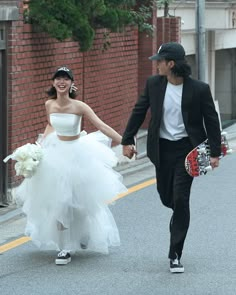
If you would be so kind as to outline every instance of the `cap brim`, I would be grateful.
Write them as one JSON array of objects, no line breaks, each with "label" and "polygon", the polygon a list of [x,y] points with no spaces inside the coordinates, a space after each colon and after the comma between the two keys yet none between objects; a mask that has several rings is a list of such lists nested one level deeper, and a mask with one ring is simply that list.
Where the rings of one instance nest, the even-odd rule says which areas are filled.
[{"label": "cap brim", "polygon": [[149,60],[153,60],[151,61],[158,60],[163,60],[164,59],[163,56],[158,55],[160,54],[155,54],[157,55],[154,55],[150,57],[149,56]]},{"label": "cap brim", "polygon": [[53,76],[52,78],[53,80],[60,74],[58,73],[63,73],[67,75],[72,81],[74,80],[73,76],[71,76],[67,71],[59,70],[61,71],[57,71]]}]

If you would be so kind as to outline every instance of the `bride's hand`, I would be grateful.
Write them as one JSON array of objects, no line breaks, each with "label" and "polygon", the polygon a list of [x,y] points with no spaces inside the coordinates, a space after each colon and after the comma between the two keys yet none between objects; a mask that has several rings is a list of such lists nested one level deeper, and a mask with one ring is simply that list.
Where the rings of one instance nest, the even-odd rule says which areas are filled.
[{"label": "bride's hand", "polygon": [[78,89],[74,84],[73,82],[70,88],[70,94],[73,90],[74,91],[76,92]]}]

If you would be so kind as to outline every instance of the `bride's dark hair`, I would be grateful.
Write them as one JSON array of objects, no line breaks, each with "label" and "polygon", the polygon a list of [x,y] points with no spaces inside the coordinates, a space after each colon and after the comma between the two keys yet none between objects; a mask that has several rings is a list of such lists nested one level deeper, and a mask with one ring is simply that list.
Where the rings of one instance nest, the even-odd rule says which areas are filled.
[{"label": "bride's dark hair", "polygon": [[[54,86],[52,86],[47,92],[46,90],[47,95],[51,98],[49,99],[56,99],[57,97],[57,95],[56,90]],[[69,92],[69,97],[73,99],[75,99],[77,96],[77,92],[73,90],[71,91],[73,92]]]}]

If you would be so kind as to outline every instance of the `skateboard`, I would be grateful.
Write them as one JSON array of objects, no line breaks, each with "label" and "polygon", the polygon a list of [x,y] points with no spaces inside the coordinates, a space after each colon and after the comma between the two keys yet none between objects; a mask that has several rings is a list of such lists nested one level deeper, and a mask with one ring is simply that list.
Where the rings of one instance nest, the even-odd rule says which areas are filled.
[{"label": "skateboard", "polygon": [[[212,166],[210,164],[210,148],[209,143],[207,138],[205,141],[200,144],[191,151],[189,153],[186,157],[185,160],[185,166],[186,170],[190,176],[195,177],[207,174],[207,172],[213,170]],[[232,153],[232,149],[229,148],[229,145],[226,136],[227,132],[222,132],[221,135],[221,152],[220,159],[224,157],[225,155],[230,154]]]}]

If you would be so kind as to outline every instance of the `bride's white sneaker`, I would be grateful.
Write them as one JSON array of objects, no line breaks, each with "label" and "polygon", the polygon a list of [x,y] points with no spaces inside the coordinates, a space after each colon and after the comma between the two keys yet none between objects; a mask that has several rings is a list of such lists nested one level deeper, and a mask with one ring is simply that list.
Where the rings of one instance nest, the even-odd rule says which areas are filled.
[{"label": "bride's white sneaker", "polygon": [[65,265],[69,263],[70,261],[71,263],[71,256],[69,252],[65,250],[61,250],[63,251],[59,252],[55,261],[56,265]]}]

